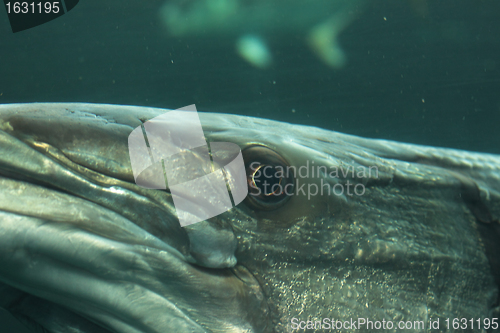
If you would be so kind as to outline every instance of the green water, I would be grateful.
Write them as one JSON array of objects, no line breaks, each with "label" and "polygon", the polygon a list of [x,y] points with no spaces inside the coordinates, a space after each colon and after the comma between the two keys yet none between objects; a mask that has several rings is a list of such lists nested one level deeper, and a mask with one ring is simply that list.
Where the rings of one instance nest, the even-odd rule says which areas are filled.
[{"label": "green water", "polygon": [[6,13],[0,14],[0,103],[62,101],[109,103],[176,108],[195,103],[199,110],[242,114],[316,126],[357,135],[494,153],[500,153],[498,126],[500,122],[500,39],[500,3],[496,1],[427,1],[423,0],[371,1],[340,35],[339,41],[348,59],[344,68],[332,69],[321,62],[306,45],[303,34],[267,38],[274,61],[270,68],[263,70],[253,67],[236,54],[234,39],[217,36],[170,37],[157,14],[164,1],[85,0],[67,14],[44,25],[14,34],[10,30]]}]

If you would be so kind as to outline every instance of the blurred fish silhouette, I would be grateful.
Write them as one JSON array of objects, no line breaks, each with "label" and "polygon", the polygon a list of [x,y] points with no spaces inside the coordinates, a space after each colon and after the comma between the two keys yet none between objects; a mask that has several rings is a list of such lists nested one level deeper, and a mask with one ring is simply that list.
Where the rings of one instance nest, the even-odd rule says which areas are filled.
[{"label": "blurred fish silhouette", "polygon": [[296,0],[286,1],[282,0],[268,1],[244,0],[176,0],[165,2],[160,11],[160,15],[170,34],[177,37],[199,37],[218,38],[225,37],[235,39],[237,53],[256,68],[268,68],[273,62],[271,52],[267,43],[272,39],[287,40],[292,38],[301,37],[325,64],[333,68],[342,68],[346,62],[346,56],[338,41],[338,37],[345,28],[357,17],[362,7],[362,1],[356,0],[350,1],[344,0],[328,1],[322,0],[302,1]]}]

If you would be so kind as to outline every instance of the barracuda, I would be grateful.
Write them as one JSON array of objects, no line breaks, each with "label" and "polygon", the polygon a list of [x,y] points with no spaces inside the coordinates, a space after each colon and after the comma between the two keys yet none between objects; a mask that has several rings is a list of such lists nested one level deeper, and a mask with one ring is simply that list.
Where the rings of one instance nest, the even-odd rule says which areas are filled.
[{"label": "barracuda", "polygon": [[[241,147],[246,164],[258,160],[264,165],[279,165],[293,170],[289,180],[294,190],[282,200],[248,196],[243,203],[216,217],[182,228],[177,218],[170,191],[147,189],[135,185],[128,148],[128,137],[135,128],[168,110],[140,107],[91,104],[36,104],[0,105],[0,307],[5,309],[34,331],[42,328],[49,332],[288,332],[295,328],[293,323],[329,319],[348,321],[366,318],[375,321],[424,321],[427,330],[429,323],[440,319],[440,326],[432,332],[446,332],[446,318],[486,319],[498,316],[498,245],[500,206],[500,156],[361,138],[325,130],[261,119],[224,114],[198,113],[207,142],[232,142]],[[396,326],[380,332],[399,332]],[[374,331],[363,325],[361,331]]]}]

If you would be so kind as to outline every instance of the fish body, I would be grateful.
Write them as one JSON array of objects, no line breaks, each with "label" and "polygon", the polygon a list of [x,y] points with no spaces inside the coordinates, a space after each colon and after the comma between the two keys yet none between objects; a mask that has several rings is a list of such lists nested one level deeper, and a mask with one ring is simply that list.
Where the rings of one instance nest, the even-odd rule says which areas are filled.
[{"label": "fish body", "polygon": [[[272,155],[292,170],[292,192],[280,203],[250,198],[217,217],[185,227],[180,226],[170,191],[149,189],[136,185],[127,146],[130,132],[169,110],[142,107],[72,103],[1,104],[0,108],[0,305],[33,330],[42,328],[52,332],[287,332],[319,323],[323,330],[339,321],[349,326],[348,330],[373,331],[359,319],[391,323],[380,332],[399,332],[398,323],[423,323],[426,328],[440,320],[435,332],[446,332],[446,318],[490,319],[498,315],[497,234],[500,211],[500,156],[362,138],[316,128],[242,116],[199,112],[206,143],[229,142],[239,146],[247,164],[258,160],[266,166]],[[167,120],[164,128],[180,126],[179,120]]]}]

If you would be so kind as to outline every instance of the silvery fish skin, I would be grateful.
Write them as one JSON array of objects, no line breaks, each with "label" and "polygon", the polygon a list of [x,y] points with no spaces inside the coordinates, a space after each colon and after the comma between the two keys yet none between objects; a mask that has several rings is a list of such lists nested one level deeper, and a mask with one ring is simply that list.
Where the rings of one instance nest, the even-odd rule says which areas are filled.
[{"label": "silvery fish skin", "polygon": [[[446,332],[445,318],[498,318],[495,251],[500,213],[500,156],[361,138],[325,130],[262,119],[222,114],[198,113],[208,142],[235,142],[243,151],[250,146],[262,146],[275,152],[296,169],[297,191],[276,209],[260,210],[245,202],[215,218],[183,228],[179,225],[169,191],[145,189],[135,185],[126,140],[133,129],[168,110],[142,107],[70,103],[0,105],[0,305],[33,330],[42,328],[52,332],[290,332],[298,321],[329,319],[347,321],[365,318],[375,321],[424,321],[427,329],[430,321],[440,319],[441,326],[432,332]],[[363,195],[311,195],[316,186],[346,185],[348,181],[364,186]],[[314,171],[313,165],[326,167],[329,173],[306,174],[299,169]],[[350,172],[331,174],[331,170],[356,170],[356,175]],[[382,332],[398,332],[396,328],[378,330]],[[374,167],[378,172],[359,174]],[[373,330],[354,326],[362,332]]]}]

